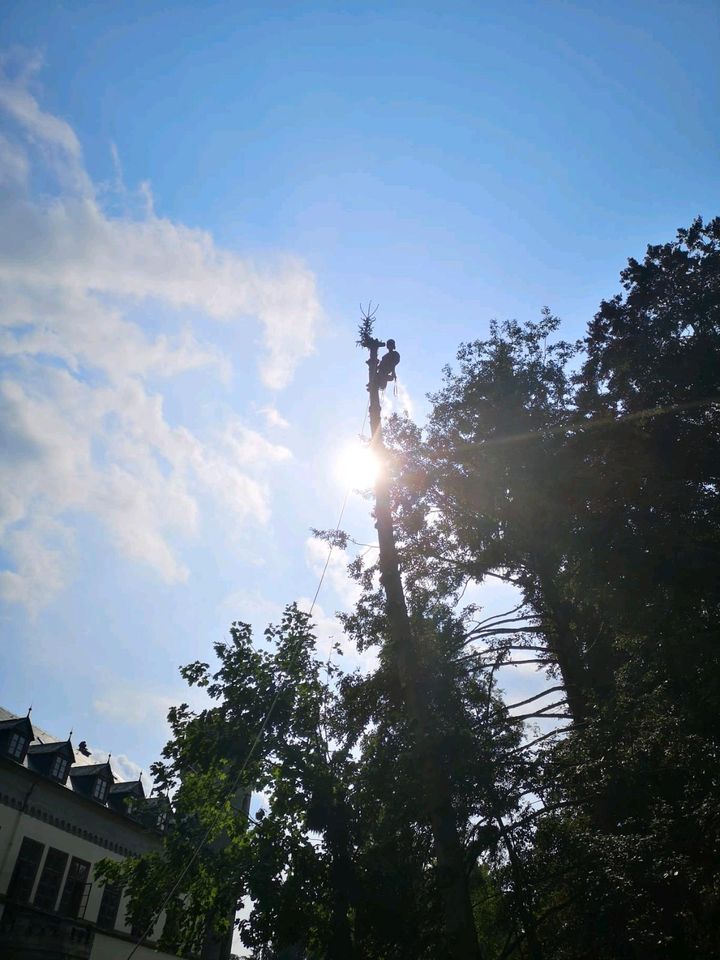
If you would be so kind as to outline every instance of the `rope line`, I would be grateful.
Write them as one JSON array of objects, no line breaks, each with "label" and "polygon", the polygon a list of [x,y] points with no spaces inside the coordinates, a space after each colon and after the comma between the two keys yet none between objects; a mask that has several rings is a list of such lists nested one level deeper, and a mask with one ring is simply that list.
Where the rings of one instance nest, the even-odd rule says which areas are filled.
[{"label": "rope line", "polygon": [[[157,911],[153,915],[147,927],[136,941],[126,959],[131,960],[141,945],[152,932],[158,919],[179,888],[181,883],[196,860],[216,826],[220,816],[219,810],[180,873],[175,883]],[[279,686],[247,755],[234,781],[229,795],[235,794],[245,771],[265,731],[280,697],[285,688],[285,682]],[[335,545],[331,541],[325,563],[307,616],[311,617],[326,575]],[[338,534],[352,487],[351,483],[346,490],[334,532]],[[360,434],[363,435],[368,415],[368,408],[366,407]]]}]

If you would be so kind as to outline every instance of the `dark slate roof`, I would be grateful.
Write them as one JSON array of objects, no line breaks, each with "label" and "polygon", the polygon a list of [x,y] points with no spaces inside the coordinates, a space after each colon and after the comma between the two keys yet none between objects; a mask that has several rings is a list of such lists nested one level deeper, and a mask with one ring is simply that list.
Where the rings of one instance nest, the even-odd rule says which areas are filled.
[{"label": "dark slate roof", "polygon": [[31,739],[34,735],[32,725],[28,716],[20,717],[14,717],[11,715],[10,715],[0,720],[0,731],[14,729],[21,726],[25,726],[29,727],[28,733]]},{"label": "dark slate roof", "polygon": [[75,755],[71,745],[70,741],[57,741],[48,743],[36,742],[32,743],[29,748],[29,754],[33,755],[42,754],[48,754],[58,752],[63,752],[71,757],[74,764],[75,761]]},{"label": "dark slate roof", "polygon": [[103,773],[108,773],[114,782],[114,777],[108,760],[107,762],[96,764],[74,764],[71,768],[70,773],[70,777],[93,776]]},{"label": "dark slate roof", "polygon": [[129,781],[119,782],[111,785],[109,791],[110,795],[135,794],[144,797],[144,789],[140,780],[135,781]]}]

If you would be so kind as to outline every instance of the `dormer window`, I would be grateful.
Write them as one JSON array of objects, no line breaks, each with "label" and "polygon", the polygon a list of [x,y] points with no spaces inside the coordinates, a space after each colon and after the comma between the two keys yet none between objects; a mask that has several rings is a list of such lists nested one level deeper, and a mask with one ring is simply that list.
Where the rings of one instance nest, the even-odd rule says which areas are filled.
[{"label": "dormer window", "polygon": [[53,759],[50,771],[50,776],[55,779],[61,782],[64,782],[67,770],[70,762],[62,756],[58,754]]},{"label": "dormer window", "polygon": [[28,717],[9,717],[5,719],[0,719],[0,754],[20,763],[24,762],[29,747],[35,736],[32,725]]},{"label": "dormer window", "polygon": [[39,740],[30,744],[27,755],[28,767],[59,784],[65,785],[70,767],[75,758],[70,742],[51,741],[45,742]]},{"label": "dormer window", "polygon": [[108,781],[102,777],[98,777],[95,781],[92,791],[92,797],[102,803],[104,803],[106,799],[108,790]]},{"label": "dormer window", "polygon": [[8,755],[13,759],[20,761],[23,757],[27,743],[27,739],[19,733],[13,733],[9,740],[8,749]]},{"label": "dormer window", "polygon": [[114,778],[109,762],[98,764],[90,764],[76,763],[71,766],[69,774],[73,790],[83,794],[88,798],[103,804],[107,801]]},{"label": "dormer window", "polygon": [[142,819],[143,803],[145,796],[141,780],[127,781],[111,784],[108,793],[108,806],[118,813],[137,819]]}]

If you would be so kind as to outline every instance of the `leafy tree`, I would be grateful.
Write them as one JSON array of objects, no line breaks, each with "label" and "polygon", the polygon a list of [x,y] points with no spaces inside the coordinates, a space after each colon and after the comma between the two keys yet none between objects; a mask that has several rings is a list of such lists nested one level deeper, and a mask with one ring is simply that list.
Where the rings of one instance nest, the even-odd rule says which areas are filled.
[{"label": "leafy tree", "polygon": [[[102,876],[129,889],[131,918],[142,925],[159,910],[170,892],[183,897],[183,907],[172,926],[174,940],[185,950],[198,950],[208,926],[222,932],[242,897],[250,897],[254,906],[241,931],[245,945],[259,950],[270,943],[278,954],[295,950],[311,956],[330,955],[353,957],[347,915],[350,887],[341,782],[344,768],[352,764],[342,746],[333,753],[321,730],[326,688],[320,676],[324,667],[314,654],[315,638],[306,615],[293,606],[286,610],[280,625],[265,630],[268,651],[255,646],[249,625],[233,623],[229,641],[214,644],[220,667],[213,671],[206,662],[194,662],[180,671],[190,684],[205,689],[214,705],[196,713],[185,704],[170,711],[172,737],[152,772],[159,788],[172,793],[175,824],[166,836],[163,853],[104,865]],[[252,787],[268,792],[270,805],[252,830],[234,798]]]}]

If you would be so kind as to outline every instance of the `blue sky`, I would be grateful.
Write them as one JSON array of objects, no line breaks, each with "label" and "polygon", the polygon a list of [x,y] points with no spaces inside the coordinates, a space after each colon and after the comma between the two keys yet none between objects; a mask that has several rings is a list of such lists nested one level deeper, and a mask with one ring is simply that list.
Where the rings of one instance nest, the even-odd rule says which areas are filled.
[{"label": "blue sky", "polygon": [[[344,492],[334,470],[338,452],[360,431],[365,397],[363,358],[354,346],[359,301],[380,301],[378,334],[396,337],[400,354],[401,405],[420,418],[459,342],[486,334],[490,318],[536,319],[545,303],[564,320],[567,336],[579,336],[602,297],[614,294],[623,263],[700,215],[718,214],[718,7],[713,2],[284,4],[217,3],[4,3],[1,18],[0,234],[2,457],[0,582],[2,642],[0,703],[19,712],[32,702],[41,726],[112,751],[126,771],[149,766],[164,742],[166,707],[185,696],[177,665],[204,657],[234,618],[262,625],[292,599],[312,597],[324,557],[308,529],[334,525]],[[335,629],[332,613],[353,599],[336,557],[317,611],[324,644]],[[363,501],[353,497],[345,526],[361,540],[372,534]]]}]

